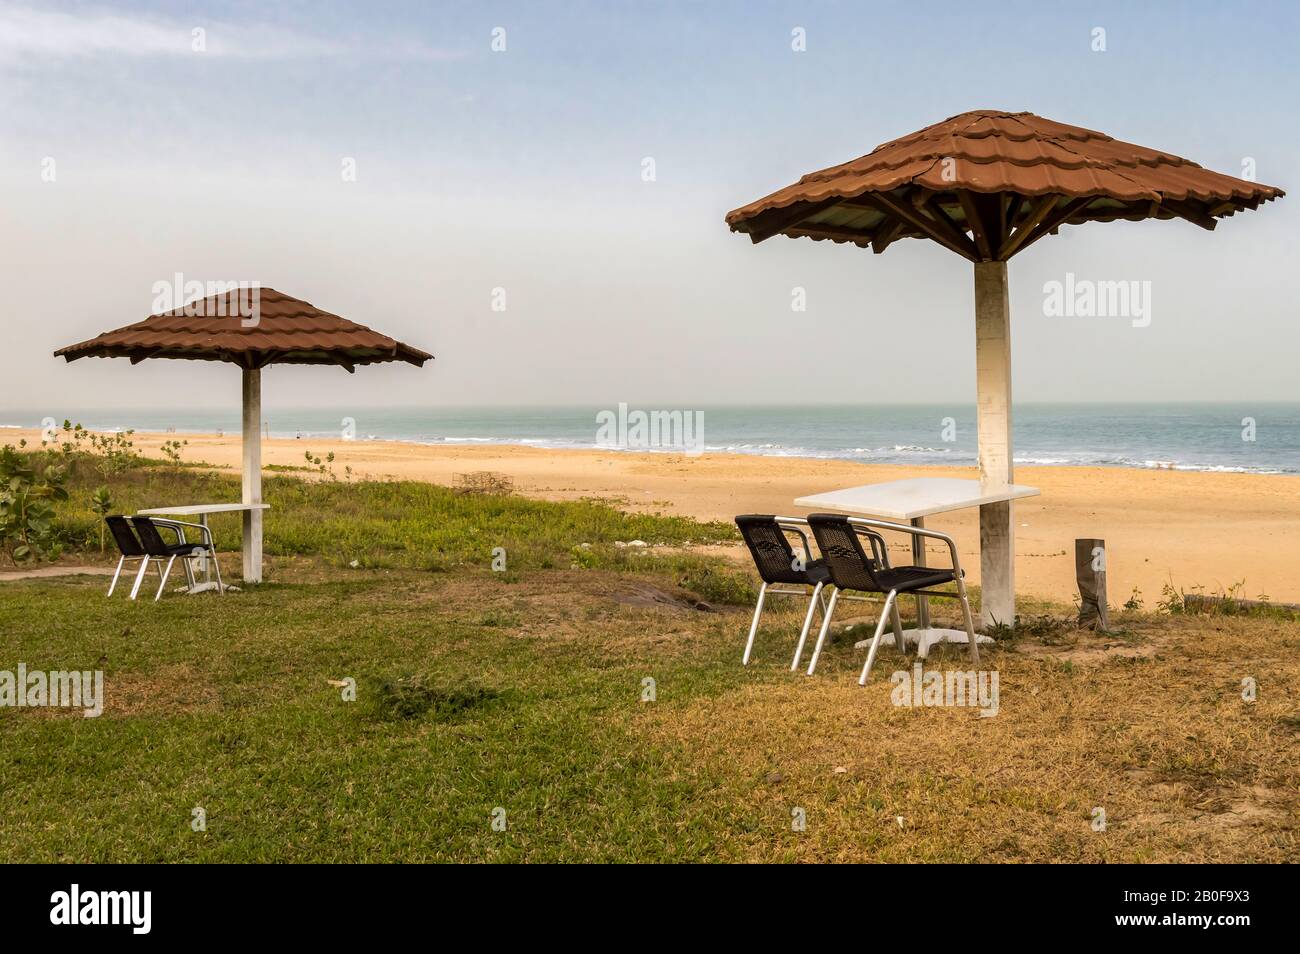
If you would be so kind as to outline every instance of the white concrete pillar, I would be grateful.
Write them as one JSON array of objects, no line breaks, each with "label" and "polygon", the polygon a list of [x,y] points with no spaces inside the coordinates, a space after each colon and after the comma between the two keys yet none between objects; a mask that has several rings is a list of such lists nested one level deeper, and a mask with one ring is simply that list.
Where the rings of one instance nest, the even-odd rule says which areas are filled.
[{"label": "white concrete pillar", "polygon": [[[261,485],[261,404],[260,371],[244,369],[243,373],[242,392],[242,503],[258,503],[262,502]],[[250,583],[262,582],[262,554],[263,512],[259,510],[243,511],[243,580]]]},{"label": "white concrete pillar", "polygon": [[[1001,260],[974,264],[976,327],[977,417],[979,475],[982,483],[990,487],[1005,487],[1013,482],[1010,322],[1007,263]],[[1011,501],[980,507],[981,585],[981,627],[999,623],[1013,626],[1015,613],[1014,592],[1014,521]]]}]

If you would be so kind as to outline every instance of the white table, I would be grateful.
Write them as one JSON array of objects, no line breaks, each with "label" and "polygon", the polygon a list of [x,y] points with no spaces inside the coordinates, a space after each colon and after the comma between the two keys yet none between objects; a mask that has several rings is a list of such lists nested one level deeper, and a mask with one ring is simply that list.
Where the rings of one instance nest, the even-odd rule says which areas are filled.
[{"label": "white table", "polygon": [[[137,512],[143,515],[158,516],[196,516],[203,527],[208,528],[208,515],[218,513],[261,511],[268,509],[270,505],[265,503],[217,503],[215,504],[200,504],[144,509]],[[207,558],[200,558],[200,566],[205,580],[188,588],[188,592],[192,594],[218,589],[218,583],[212,580]],[[225,589],[238,591],[238,586],[226,585]]]},{"label": "white table", "polygon": [[[934,514],[1004,502],[1041,494],[1039,489],[1023,485],[986,486],[978,480],[951,478],[913,478],[860,486],[797,498],[793,503],[798,507],[819,511],[847,512],[898,521],[907,521],[914,527],[924,527],[924,518]],[[904,643],[915,642],[923,659],[932,645],[943,642],[966,643],[968,639],[965,631],[930,627],[928,598],[917,596],[917,629],[904,630]],[[925,537],[913,536],[913,565],[926,566]],[[977,643],[992,642],[991,638],[979,634]],[[892,644],[892,635],[886,633],[881,639]]]}]

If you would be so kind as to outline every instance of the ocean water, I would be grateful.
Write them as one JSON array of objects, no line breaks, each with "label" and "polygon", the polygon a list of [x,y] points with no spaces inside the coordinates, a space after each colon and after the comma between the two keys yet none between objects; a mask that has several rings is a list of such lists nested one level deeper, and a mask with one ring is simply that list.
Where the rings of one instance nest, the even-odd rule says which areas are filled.
[{"label": "ocean water", "polygon": [[[1013,416],[1015,461],[1025,464],[1082,465],[1234,472],[1300,474],[1300,403],[1242,403],[1232,404],[1017,404]],[[976,463],[975,406],[905,405],[881,406],[631,407],[633,411],[689,411],[700,427],[697,445],[704,451],[894,463],[968,465]],[[601,447],[597,414],[618,408],[570,407],[264,408],[266,426],[274,437],[338,438],[351,418],[356,437],[428,443],[511,444],[558,448]],[[43,416],[51,413],[95,429],[127,429],[189,433],[239,432],[239,410],[134,410],[72,409],[40,412],[0,411],[0,443],[6,427],[39,427]]]}]

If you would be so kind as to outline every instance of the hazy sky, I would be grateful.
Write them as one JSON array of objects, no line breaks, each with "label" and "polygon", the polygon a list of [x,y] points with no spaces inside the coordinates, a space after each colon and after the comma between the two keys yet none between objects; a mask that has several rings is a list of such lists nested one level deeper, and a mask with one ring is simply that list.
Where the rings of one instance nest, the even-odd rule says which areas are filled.
[{"label": "hazy sky", "polygon": [[[757,247],[724,226],[724,214],[813,170],[861,155],[880,143],[969,108],[1023,109],[1179,154],[1234,176],[1251,157],[1261,182],[1300,187],[1300,15],[1295,4],[1141,3],[583,3],[0,3],[0,276],[4,289],[0,409],[149,405],[236,406],[240,382],[233,366],[179,361],[54,360],[53,349],[147,316],[159,279],[256,280],[436,353],[431,366],[272,369],[264,376],[265,401],[282,405],[636,403],[974,401],[971,264],[929,242],[899,241],[884,254],[779,236]],[[1204,231],[1184,221],[1093,224],[1044,240],[1010,262],[1016,401],[1286,399],[1300,398],[1300,310],[1295,293],[1300,193]],[[1151,323],[1045,317],[1043,286],[1070,271],[1085,279],[1151,281]],[[806,288],[807,313],[791,312],[794,287]],[[791,50],[793,28],[806,30],[806,52]],[[496,287],[506,289],[506,311],[490,308]],[[490,49],[496,27],[505,28],[505,52]],[[1095,27],[1105,29],[1106,51],[1092,51]],[[343,181],[344,158],[356,160],[356,181]],[[654,159],[656,181],[642,181],[644,158]]]}]

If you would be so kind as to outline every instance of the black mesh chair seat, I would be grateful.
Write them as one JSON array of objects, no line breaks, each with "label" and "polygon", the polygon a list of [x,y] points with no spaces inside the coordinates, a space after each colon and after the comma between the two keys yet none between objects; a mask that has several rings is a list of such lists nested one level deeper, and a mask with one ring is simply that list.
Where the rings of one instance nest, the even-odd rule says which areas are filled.
[{"label": "black mesh chair seat", "polygon": [[829,568],[823,560],[814,560],[806,565],[804,573],[806,579],[803,581],[811,585],[818,583],[828,583],[832,580]]},{"label": "black mesh chair seat", "polygon": [[894,590],[900,593],[912,591],[946,583],[955,582],[955,574],[950,570],[943,568],[908,566],[876,571],[876,578],[884,588],[882,592]]},{"label": "black mesh chair seat", "polygon": [[168,555],[184,555],[189,554],[196,550],[201,550],[210,551],[211,549],[205,542],[197,541],[187,541],[189,542],[174,544],[164,544]]}]

